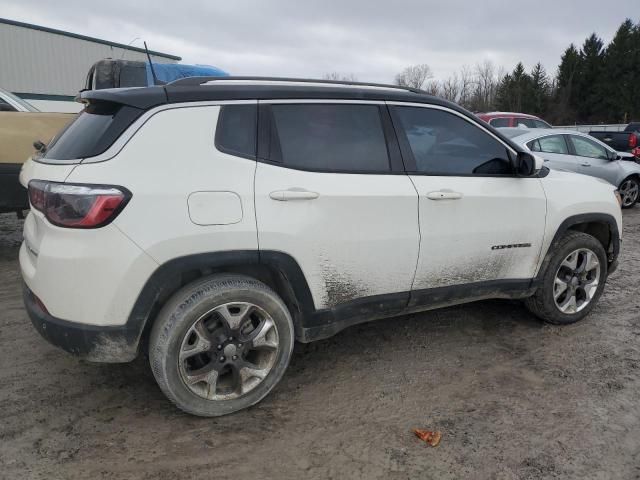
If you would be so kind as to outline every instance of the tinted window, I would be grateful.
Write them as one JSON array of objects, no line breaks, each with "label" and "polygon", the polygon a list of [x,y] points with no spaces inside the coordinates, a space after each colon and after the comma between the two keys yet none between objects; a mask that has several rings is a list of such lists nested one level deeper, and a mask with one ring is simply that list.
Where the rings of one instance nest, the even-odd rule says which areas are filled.
[{"label": "tinted window", "polygon": [[536,128],[536,125],[533,119],[526,118],[522,117],[517,117],[519,118],[515,118],[515,126],[519,128]]},{"label": "tinted window", "polygon": [[572,135],[570,137],[572,141],[575,151],[576,155],[591,158],[608,159],[607,150],[601,145],[591,140],[584,137]]},{"label": "tinted window", "polygon": [[[12,101],[19,104],[25,111],[32,112],[39,112],[39,110],[26,101],[12,93],[2,89],[0,89],[0,103],[4,101],[9,104],[9,100],[3,100],[1,96],[6,96]],[[18,109],[13,109],[16,111]]]},{"label": "tinted window", "polygon": [[51,159],[65,160],[70,159],[79,159],[98,155],[102,153],[142,114],[142,110],[127,106],[106,102],[91,103],[69,123],[53,140],[47,147],[43,157]]},{"label": "tinted window", "polygon": [[16,111],[16,109],[11,105],[0,97],[0,111]]},{"label": "tinted window", "polygon": [[436,109],[415,107],[394,107],[395,118],[400,122],[414,158],[417,172],[439,175],[500,174],[512,174],[512,168],[505,146],[479,127],[456,115]]},{"label": "tinted window", "polygon": [[534,119],[533,121],[535,126],[535,128],[553,128],[549,124],[541,120]]},{"label": "tinted window", "polygon": [[561,154],[568,154],[568,148],[564,138],[562,135],[552,135],[554,136],[549,136],[538,139],[539,149],[540,147],[540,152],[552,153]]},{"label": "tinted window", "polygon": [[379,107],[375,105],[321,104],[278,104],[272,106],[273,121],[276,127],[275,138],[271,138],[270,159],[292,167],[311,170],[336,171],[389,172],[389,159],[380,114]]},{"label": "tinted window", "polygon": [[256,105],[229,105],[221,107],[220,114],[216,131],[216,146],[219,150],[233,155],[237,155],[255,157],[256,152],[257,109]]},{"label": "tinted window", "polygon": [[494,127],[497,128],[505,127],[509,127],[510,122],[509,118],[493,118],[495,119],[491,119],[489,123]]}]

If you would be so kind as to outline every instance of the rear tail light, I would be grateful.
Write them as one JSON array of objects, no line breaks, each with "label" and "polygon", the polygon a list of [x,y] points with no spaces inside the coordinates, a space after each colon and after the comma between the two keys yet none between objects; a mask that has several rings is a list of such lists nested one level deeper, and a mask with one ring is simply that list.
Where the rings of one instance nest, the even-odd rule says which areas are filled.
[{"label": "rear tail light", "polygon": [[29,200],[33,208],[42,212],[51,223],[60,227],[75,228],[96,228],[101,227],[113,221],[126,205],[131,197],[131,193],[122,187],[117,186],[73,184],[31,180],[28,185]]},{"label": "rear tail light", "polygon": [[637,137],[635,133],[633,133],[629,135],[629,148],[632,149],[636,148],[638,146],[637,143]]}]

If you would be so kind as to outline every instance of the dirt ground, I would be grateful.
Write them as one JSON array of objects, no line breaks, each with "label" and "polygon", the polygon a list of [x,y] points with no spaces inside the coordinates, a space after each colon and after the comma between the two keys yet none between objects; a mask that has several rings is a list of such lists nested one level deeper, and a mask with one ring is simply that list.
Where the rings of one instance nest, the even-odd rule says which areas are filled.
[{"label": "dirt ground", "polygon": [[[347,479],[441,479],[445,478],[538,479],[554,478],[623,479],[640,477],[640,206],[626,213],[621,269],[612,276],[597,309],[582,323],[566,327],[543,326],[516,302],[490,301],[355,326],[326,341],[297,346],[291,365],[281,384],[259,406],[219,419],[194,418],[178,411],[160,394],[144,357],[129,365],[96,365],[80,361],[47,344],[32,328],[22,307],[17,256],[21,223],[10,216],[0,214],[0,478],[17,479],[143,478],[148,479],[201,478]],[[442,444],[434,449],[418,441],[409,430],[414,427],[442,430]]]}]

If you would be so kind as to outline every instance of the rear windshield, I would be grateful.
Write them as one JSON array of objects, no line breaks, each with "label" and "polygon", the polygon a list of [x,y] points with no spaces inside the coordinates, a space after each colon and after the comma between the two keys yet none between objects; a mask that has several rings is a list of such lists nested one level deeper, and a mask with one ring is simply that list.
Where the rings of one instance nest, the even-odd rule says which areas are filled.
[{"label": "rear windshield", "polygon": [[141,114],[142,110],[109,102],[97,102],[87,105],[83,111],[57,135],[47,147],[41,158],[61,160],[78,159],[99,155],[108,149],[115,141]]}]

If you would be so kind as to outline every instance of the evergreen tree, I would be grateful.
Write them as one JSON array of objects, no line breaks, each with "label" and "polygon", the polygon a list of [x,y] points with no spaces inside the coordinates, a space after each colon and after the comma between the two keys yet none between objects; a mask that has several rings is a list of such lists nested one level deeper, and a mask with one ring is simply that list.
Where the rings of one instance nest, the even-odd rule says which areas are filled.
[{"label": "evergreen tree", "polygon": [[602,92],[602,75],[604,67],[604,53],[603,49],[604,43],[594,32],[591,36],[586,39],[579,54],[579,76],[575,79],[573,105],[575,107],[578,121],[589,123],[602,116],[603,107]]},{"label": "evergreen tree", "polygon": [[520,61],[516,66],[511,74],[505,75],[499,84],[496,97],[496,105],[498,109],[510,111],[527,113],[533,110],[532,91],[532,78],[526,72],[522,63]]},{"label": "evergreen tree", "polygon": [[640,111],[639,99],[640,89],[637,85],[640,72],[640,66],[638,62],[640,58],[640,34],[638,26],[635,26],[631,20],[627,19],[619,28],[606,50],[603,63],[603,74],[601,80],[600,93],[604,103],[603,114],[601,120],[608,122],[627,122],[634,118],[638,118]]},{"label": "evergreen tree", "polygon": [[544,68],[541,63],[537,63],[533,68],[531,74],[531,111],[529,113],[542,117],[546,116],[551,88],[550,81]]},{"label": "evergreen tree", "polygon": [[579,53],[572,43],[565,51],[561,57],[561,61],[558,70],[556,82],[557,83],[556,96],[556,106],[552,120],[555,123],[574,123],[577,99],[575,85],[580,72],[581,62]]}]

